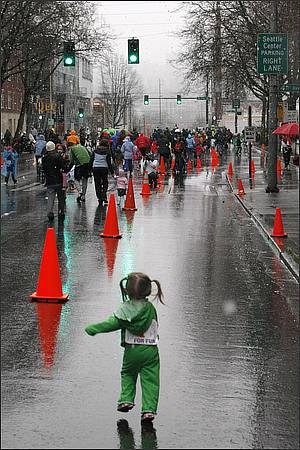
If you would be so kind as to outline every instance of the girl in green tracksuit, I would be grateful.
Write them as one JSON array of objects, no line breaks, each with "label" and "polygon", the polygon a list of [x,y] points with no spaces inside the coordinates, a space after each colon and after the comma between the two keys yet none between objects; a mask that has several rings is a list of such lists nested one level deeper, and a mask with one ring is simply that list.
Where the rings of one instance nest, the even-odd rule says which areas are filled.
[{"label": "girl in green tracksuit", "polygon": [[155,297],[162,303],[163,295],[160,284],[157,280],[152,280],[145,274],[135,271],[120,281],[120,286],[123,302],[116,312],[106,320],[97,324],[91,324],[85,328],[86,333],[92,336],[96,334],[114,331],[121,329],[121,345],[125,348],[121,373],[121,393],[118,403],[118,411],[127,412],[134,407],[137,377],[140,376],[142,395],[142,422],[152,421],[156,415],[159,396],[159,378],[160,364],[158,348],[158,322],[156,309],[147,297],[151,294],[153,282],[157,287],[157,293]]}]

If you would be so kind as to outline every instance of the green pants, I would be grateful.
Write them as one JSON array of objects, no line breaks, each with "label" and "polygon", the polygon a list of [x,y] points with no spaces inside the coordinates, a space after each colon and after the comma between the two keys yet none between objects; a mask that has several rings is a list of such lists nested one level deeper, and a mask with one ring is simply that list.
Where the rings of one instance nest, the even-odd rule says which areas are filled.
[{"label": "green pants", "polygon": [[126,346],[124,351],[123,362],[121,373],[121,394],[118,403],[132,403],[134,404],[136,392],[136,385],[138,374],[140,374],[140,378],[142,394],[142,413],[147,412],[156,413],[159,396],[159,381],[160,363],[158,346],[136,345],[134,346]]}]

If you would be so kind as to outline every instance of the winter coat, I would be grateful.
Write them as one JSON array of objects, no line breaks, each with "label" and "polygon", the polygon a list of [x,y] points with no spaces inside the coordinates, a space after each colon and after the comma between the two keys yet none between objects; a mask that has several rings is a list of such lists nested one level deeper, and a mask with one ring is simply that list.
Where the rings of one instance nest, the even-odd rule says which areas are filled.
[{"label": "winter coat", "polygon": [[46,143],[44,135],[41,134],[37,136],[37,138],[36,143],[34,148],[35,150],[35,155],[37,156],[41,156],[43,155],[45,151]]},{"label": "winter coat", "polygon": [[134,145],[131,141],[129,137],[127,136],[124,140],[121,149],[122,154],[124,155],[124,159],[127,160],[132,160],[135,152],[134,151]]},{"label": "winter coat", "polygon": [[187,148],[190,150],[194,148],[195,145],[195,141],[191,135],[189,134],[187,138],[186,139]]},{"label": "winter coat", "polygon": [[75,164],[75,166],[79,166],[85,164],[90,163],[90,155],[88,151],[85,147],[80,144],[75,144],[77,145],[73,145],[70,149],[70,161],[72,165]]},{"label": "winter coat", "polygon": [[144,148],[150,148],[151,142],[150,144],[150,139],[146,136],[142,134],[135,140],[135,144],[139,149]]},{"label": "winter coat", "polygon": [[113,173],[113,169],[111,161],[111,157],[109,153],[108,152],[108,147],[102,146],[98,146],[95,150],[92,155],[92,157],[91,161],[93,169],[98,168],[108,168],[111,173],[112,175]]},{"label": "winter coat", "polygon": [[[99,333],[105,333],[121,329],[121,346],[125,347],[129,336],[132,339],[137,339],[136,343],[140,344],[143,339],[143,334],[152,326],[153,322],[156,323],[156,329],[158,320],[156,310],[153,304],[146,299],[140,300],[129,300],[120,305],[116,312],[103,322],[89,325],[85,330],[88,334],[93,335]],[[146,339],[142,345],[153,345],[153,341],[147,344]],[[155,343],[158,336],[154,337]]]},{"label": "winter coat", "polygon": [[46,186],[62,185],[63,181],[62,172],[64,167],[62,158],[56,151],[52,151],[46,153],[42,160],[42,166],[45,173],[45,182]]},{"label": "winter coat", "polygon": [[6,177],[10,172],[16,179],[17,158],[18,160],[19,155],[18,154],[15,150],[5,149],[2,156],[3,156],[3,166],[1,171],[2,175]]},{"label": "winter coat", "polygon": [[126,176],[122,175],[124,176],[116,176],[116,185],[117,189],[124,189],[126,190],[128,185],[128,181],[126,177]]},{"label": "winter coat", "polygon": [[168,141],[165,136],[161,136],[157,141],[158,149],[159,154],[165,156],[165,157],[169,157],[170,156],[170,152],[169,145]]}]

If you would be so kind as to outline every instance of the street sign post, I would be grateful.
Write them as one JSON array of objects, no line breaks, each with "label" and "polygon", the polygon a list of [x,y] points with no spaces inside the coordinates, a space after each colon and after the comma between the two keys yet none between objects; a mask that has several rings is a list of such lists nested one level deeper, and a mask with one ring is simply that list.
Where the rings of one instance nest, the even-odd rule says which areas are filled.
[{"label": "street sign post", "polygon": [[257,41],[257,69],[258,73],[263,74],[288,74],[288,41],[287,34],[281,33],[265,33],[263,34],[258,34]]},{"label": "street sign post", "polygon": [[282,85],[280,89],[281,89],[282,92],[297,93],[295,92],[299,93],[299,85],[295,84],[284,84],[286,85]]},{"label": "street sign post", "polygon": [[247,126],[244,131],[245,133],[245,138],[246,142],[254,143],[256,139],[256,127],[252,126]]}]

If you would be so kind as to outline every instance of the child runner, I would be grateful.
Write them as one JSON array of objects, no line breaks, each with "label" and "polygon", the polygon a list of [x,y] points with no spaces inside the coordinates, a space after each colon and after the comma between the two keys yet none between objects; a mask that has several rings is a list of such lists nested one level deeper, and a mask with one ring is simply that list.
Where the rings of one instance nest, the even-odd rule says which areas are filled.
[{"label": "child runner", "polygon": [[117,411],[127,412],[134,407],[137,377],[140,376],[142,395],[142,402],[141,419],[142,423],[153,421],[156,414],[159,396],[159,381],[160,363],[158,347],[158,321],[156,309],[147,297],[152,293],[152,282],[156,284],[158,290],[155,296],[162,303],[163,295],[160,284],[157,280],[152,280],[145,274],[138,272],[133,272],[119,282],[124,303],[105,321],[85,327],[86,333],[92,336],[96,334],[114,331],[121,329],[121,345],[125,348],[121,373],[121,393],[118,403]]},{"label": "child runner", "polygon": [[121,200],[126,194],[128,184],[127,175],[123,169],[119,169],[119,175],[115,175],[117,191],[118,199],[117,204],[119,205],[121,204]]}]

